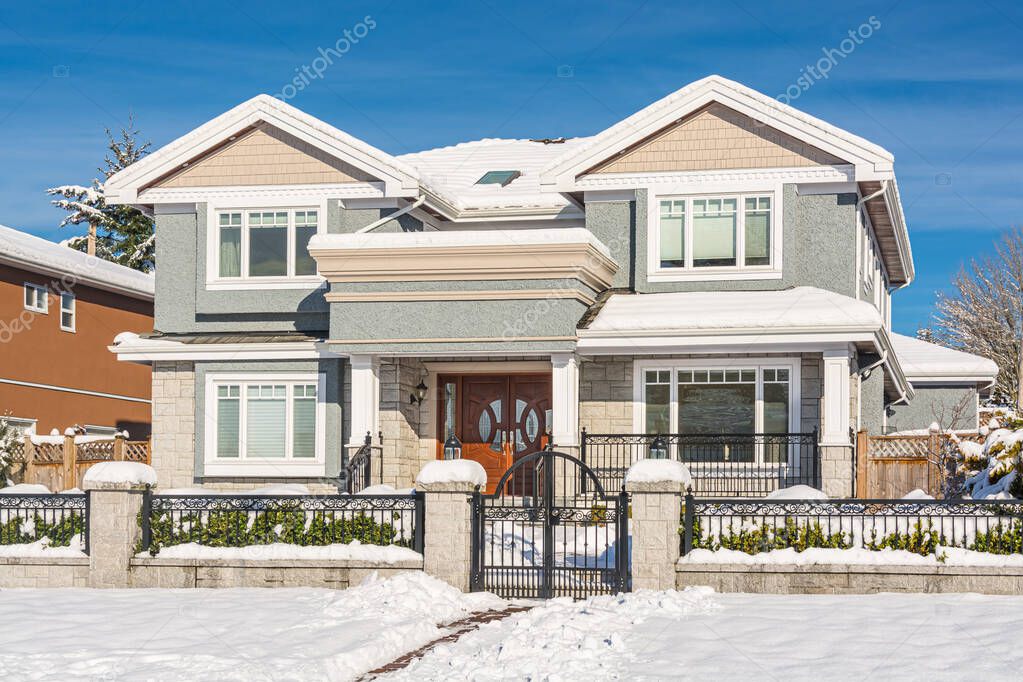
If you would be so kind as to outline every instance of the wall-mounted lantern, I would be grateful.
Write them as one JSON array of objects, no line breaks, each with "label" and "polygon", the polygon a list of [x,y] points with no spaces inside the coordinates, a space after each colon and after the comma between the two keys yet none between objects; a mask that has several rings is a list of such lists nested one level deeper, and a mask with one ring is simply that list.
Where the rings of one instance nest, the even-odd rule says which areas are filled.
[{"label": "wall-mounted lantern", "polygon": [[461,458],[462,448],[462,444],[453,433],[449,435],[444,444],[444,460],[456,460]]},{"label": "wall-mounted lantern", "polygon": [[428,393],[428,388],[422,380],[421,380],[415,388],[414,393],[410,394],[410,404],[416,404],[421,405]]}]

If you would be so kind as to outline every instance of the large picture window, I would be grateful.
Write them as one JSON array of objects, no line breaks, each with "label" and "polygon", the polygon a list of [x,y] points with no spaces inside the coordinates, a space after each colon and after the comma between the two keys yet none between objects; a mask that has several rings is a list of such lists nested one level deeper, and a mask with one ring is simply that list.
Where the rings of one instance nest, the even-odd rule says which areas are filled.
[{"label": "large picture window", "polygon": [[[735,436],[734,443],[720,446],[703,445],[688,453],[688,461],[719,461],[780,463],[789,459],[785,443],[754,446],[753,434],[783,434],[799,432],[799,413],[798,360],[752,360],[716,363],[711,361],[640,368],[637,376],[641,382],[637,392],[642,430],[648,434],[681,434],[681,442],[686,443],[686,436]],[[747,444],[745,435],[751,436]]]},{"label": "large picture window", "polygon": [[[314,464],[322,460],[323,444],[322,378],[317,375],[269,375],[251,379],[224,375],[209,379],[207,388],[208,464],[240,466],[262,464],[272,467]],[[283,468],[281,474],[289,473]]]},{"label": "large picture window", "polygon": [[315,263],[308,251],[309,240],[317,233],[321,216],[317,209],[276,209],[272,210],[235,210],[218,212],[216,220],[216,276],[221,279],[247,279],[316,277]]},{"label": "large picture window", "polygon": [[741,194],[726,196],[658,197],[658,223],[655,237],[656,271],[668,273],[681,271],[704,272],[716,269],[757,271],[776,267],[774,252],[776,238],[774,194]]}]

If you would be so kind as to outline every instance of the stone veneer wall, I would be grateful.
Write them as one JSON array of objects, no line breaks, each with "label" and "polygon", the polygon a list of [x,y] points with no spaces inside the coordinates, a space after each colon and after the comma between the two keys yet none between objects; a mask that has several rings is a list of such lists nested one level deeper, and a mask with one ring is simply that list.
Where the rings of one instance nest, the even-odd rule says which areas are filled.
[{"label": "stone veneer wall", "polygon": [[165,488],[186,487],[194,484],[195,428],[195,385],[194,364],[190,362],[167,362],[153,362],[152,375],[152,465],[156,469],[160,483]]},{"label": "stone veneer wall", "polygon": [[89,557],[73,558],[13,557],[2,557],[0,561],[0,588],[40,588],[63,587],[89,587]]},{"label": "stone veneer wall", "polygon": [[346,560],[281,560],[165,559],[157,557],[133,559],[128,583],[135,588],[194,588],[273,587],[319,587],[333,589],[344,589],[359,584],[368,576],[375,573],[382,578],[389,578],[399,573],[422,570],[422,559],[388,564]]},{"label": "stone veneer wall", "polygon": [[[414,394],[416,385],[425,378],[425,368],[417,358],[384,358],[380,366],[381,401],[380,406],[380,426],[382,434],[383,462],[383,483],[399,488],[411,487],[416,475],[424,463],[420,442],[423,432],[423,420],[427,412],[423,406],[410,401],[410,396]],[[374,468],[372,480],[376,483],[379,469]]]}]

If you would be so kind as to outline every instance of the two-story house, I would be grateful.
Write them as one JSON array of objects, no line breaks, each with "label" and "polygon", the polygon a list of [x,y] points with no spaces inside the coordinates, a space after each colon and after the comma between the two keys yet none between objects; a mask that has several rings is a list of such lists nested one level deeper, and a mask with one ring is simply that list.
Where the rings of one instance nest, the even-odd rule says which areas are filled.
[{"label": "two-story house", "polygon": [[[976,395],[994,379],[992,363],[891,334],[891,293],[913,281],[914,265],[890,152],[728,79],[712,76],[688,85],[590,138],[480,141],[394,157],[271,97],[259,95],[183,136],[107,181],[107,200],[143,206],[157,215],[156,333],[112,346],[119,359],[153,364],[154,462],[164,486],[202,483],[224,487],[269,480],[317,481],[338,474],[347,448],[380,431],[383,482],[405,486],[453,435],[464,457],[482,462],[493,483],[512,460],[543,446],[548,431],[560,450],[579,454],[594,466],[618,470],[652,450],[680,458],[716,477],[756,477],[770,488],[797,482],[817,483],[834,495],[851,492],[854,429],[883,433],[891,415],[912,404],[898,428],[927,427],[931,403],[972,398],[964,422],[976,421]],[[911,343],[920,386],[909,375],[900,352]]]},{"label": "two-story house", "polygon": [[106,350],[112,337],[122,331],[145,333],[153,329],[154,277],[8,227],[0,226],[0,414],[20,431],[32,430],[42,435],[76,426],[98,436],[127,430],[132,438],[146,438],[150,428],[151,371],[148,366],[119,362]]}]

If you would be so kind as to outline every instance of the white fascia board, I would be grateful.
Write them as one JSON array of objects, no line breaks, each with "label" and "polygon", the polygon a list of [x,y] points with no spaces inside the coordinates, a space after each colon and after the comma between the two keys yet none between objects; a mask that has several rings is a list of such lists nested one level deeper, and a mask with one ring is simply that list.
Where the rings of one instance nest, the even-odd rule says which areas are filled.
[{"label": "white fascia board", "polygon": [[572,176],[559,183],[555,189],[561,192],[574,192],[583,191],[588,195],[598,191],[626,190],[667,185],[676,185],[671,191],[714,192],[733,191],[736,186],[771,185],[779,183],[805,185],[816,183],[831,185],[838,183],[852,183],[857,175],[852,165],[832,166],[763,168],[662,172],[600,174],[589,174],[576,179]]},{"label": "white fascia board", "polygon": [[873,342],[878,353],[886,355],[884,365],[888,370],[900,393],[908,399],[912,399],[915,393],[911,384],[907,378],[892,344],[888,332],[883,328],[875,333]]},{"label": "white fascia board", "polygon": [[344,356],[328,350],[325,343],[309,342],[277,343],[192,344],[156,340],[149,342],[139,342],[128,345],[108,345],[108,350],[116,355],[119,361],[138,362],[170,361],[253,360],[273,360],[339,358]]},{"label": "white fascia board", "polygon": [[[145,190],[138,196],[136,201],[143,204],[184,203],[204,203],[212,201],[232,201],[239,205],[265,206],[277,199],[300,199],[307,200],[359,198],[364,199],[378,199],[384,197],[386,192],[385,184],[381,182],[371,183],[350,183],[315,185],[260,185],[171,188],[153,188]],[[395,196],[415,196],[415,191],[409,191]]]},{"label": "white fascia board", "polygon": [[936,384],[940,385],[953,384],[982,384],[986,386],[996,379],[992,376],[952,374],[930,374],[926,375],[917,375],[907,376],[907,380],[913,385],[919,385]]},{"label": "white fascia board", "polygon": [[878,171],[890,169],[893,159],[892,155],[881,147],[733,81],[717,76],[710,76],[687,86],[650,105],[597,135],[592,143],[556,160],[541,171],[541,184],[550,186],[559,185],[569,176],[573,176],[601,162],[614,153],[628,147],[714,101],[731,108],[847,161],[860,169]]},{"label": "white fascia board", "polygon": [[672,335],[650,336],[625,335],[617,337],[592,337],[583,335],[584,330],[579,330],[578,352],[587,355],[657,354],[694,352],[699,353],[747,353],[753,350],[757,352],[817,352],[847,348],[850,343],[869,342],[872,338],[871,331],[823,333],[819,331],[802,333],[773,333],[723,334],[719,332],[713,335]]},{"label": "white fascia board", "polygon": [[892,177],[886,186],[885,197],[887,209],[893,226],[898,247],[899,255],[907,280],[904,286],[908,286],[915,277],[915,270],[907,225],[896,180]]},{"label": "white fascia board", "polygon": [[139,187],[177,169],[185,162],[200,155],[206,150],[221,143],[229,137],[259,122],[264,122],[280,129],[379,178],[389,191],[418,190],[418,172],[391,156],[293,107],[266,95],[259,95],[218,116],[109,178],[105,185],[108,201],[131,201],[136,198]]}]

